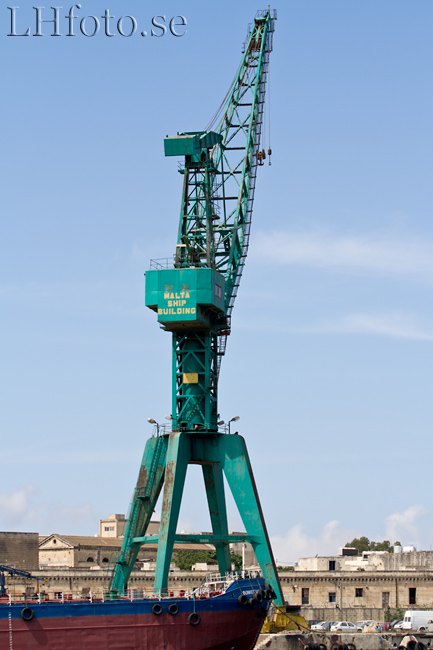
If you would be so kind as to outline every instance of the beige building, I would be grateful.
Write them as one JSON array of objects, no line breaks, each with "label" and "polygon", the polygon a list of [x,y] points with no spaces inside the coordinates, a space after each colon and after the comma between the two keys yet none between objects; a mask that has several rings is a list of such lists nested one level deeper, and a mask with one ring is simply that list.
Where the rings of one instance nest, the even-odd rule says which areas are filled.
[{"label": "beige building", "polygon": [[335,620],[348,620],[353,622],[364,619],[384,620],[385,611],[389,608],[393,610],[422,609],[433,609],[433,572],[427,573],[423,571],[409,572],[396,571],[356,572],[324,571],[312,572],[286,572],[280,574],[283,591],[288,604],[301,607],[302,614],[308,619]]},{"label": "beige building", "polygon": [[104,538],[111,537],[123,537],[125,530],[127,521],[124,514],[110,514],[107,520],[100,520],[100,529],[99,536]]},{"label": "beige building", "polygon": [[[100,526],[99,537],[104,538],[120,538],[124,536],[127,520],[124,514],[110,514],[107,520],[100,520]],[[147,529],[146,534],[149,535],[157,534],[159,531],[160,521],[151,521]]]},{"label": "beige building", "polygon": [[[109,570],[117,559],[123,542],[123,537],[126,526],[126,517],[121,514],[112,514],[108,519],[100,521],[100,536],[77,536],[53,534],[47,537],[41,537],[39,543],[39,566],[41,570],[52,569],[79,569],[95,571],[101,569]],[[136,569],[149,570],[154,570],[157,551],[157,542],[141,546],[136,564]],[[196,551],[213,550],[213,546],[194,544],[175,544],[174,549]],[[151,520],[147,530],[148,535],[158,534],[160,522]]]},{"label": "beige building", "polygon": [[418,551],[413,547],[394,547],[401,550],[391,553],[380,551],[369,551],[358,554],[357,549],[343,548],[338,556],[314,557],[300,558],[294,568],[295,572],[328,572],[338,571],[349,572],[404,571],[416,571],[420,570],[433,571],[433,551]]},{"label": "beige building", "polygon": [[289,604],[301,607],[302,614],[308,619],[337,620],[383,619],[385,610],[433,609],[433,551],[417,551],[411,547],[400,549],[399,552],[366,552],[358,556],[353,549],[342,549],[342,553],[337,556],[301,558],[293,571],[281,573],[280,577],[285,596]]},{"label": "beige building", "polygon": [[[127,519],[126,519],[125,515],[108,515],[108,519],[101,519],[99,522],[99,537],[123,537],[125,533]],[[146,535],[157,535],[159,532],[159,521],[151,521],[147,528]]]},{"label": "beige building", "polygon": [[48,568],[83,568],[92,569],[110,566],[120,550],[122,543],[122,539],[116,538],[109,538],[78,536],[63,536],[56,534],[52,534],[41,541],[39,547],[39,565],[41,569]]}]

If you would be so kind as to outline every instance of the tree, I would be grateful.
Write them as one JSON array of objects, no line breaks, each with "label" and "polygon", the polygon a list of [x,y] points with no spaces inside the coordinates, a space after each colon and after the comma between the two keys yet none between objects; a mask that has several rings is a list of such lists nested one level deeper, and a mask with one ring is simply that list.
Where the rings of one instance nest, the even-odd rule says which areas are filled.
[{"label": "tree", "polygon": [[235,570],[242,570],[242,556],[239,554],[238,554],[231,552],[231,560],[235,567]]},{"label": "tree", "polygon": [[388,540],[384,540],[384,541],[379,543],[371,542],[371,546],[372,546],[371,550],[374,551],[384,551],[389,553],[393,553],[393,548]]},{"label": "tree", "polygon": [[363,536],[359,538],[354,538],[350,543],[346,543],[346,547],[357,548],[360,554],[366,551],[384,551],[389,553],[393,553],[393,547],[390,543],[388,539],[381,542],[370,541],[366,536]]},{"label": "tree", "polygon": [[395,609],[391,609],[389,606],[385,611],[385,622],[391,622],[397,619],[401,621],[404,617],[404,612],[403,610],[399,608]]},{"label": "tree", "polygon": [[359,549],[358,550],[361,555],[364,551],[369,551],[370,549],[370,540],[366,537],[364,536],[359,538],[355,538],[350,542],[345,545],[347,547]]},{"label": "tree", "polygon": [[[218,564],[216,551],[202,551],[180,550],[175,553],[173,559],[174,561],[181,571],[191,571],[192,566],[197,563]],[[242,556],[231,552],[231,561],[237,571],[242,569]]]},{"label": "tree", "polygon": [[173,559],[174,561],[181,571],[191,571],[192,566],[197,563],[200,562],[212,564],[217,563],[216,552],[214,551],[198,551],[184,550],[180,550],[175,553]]}]

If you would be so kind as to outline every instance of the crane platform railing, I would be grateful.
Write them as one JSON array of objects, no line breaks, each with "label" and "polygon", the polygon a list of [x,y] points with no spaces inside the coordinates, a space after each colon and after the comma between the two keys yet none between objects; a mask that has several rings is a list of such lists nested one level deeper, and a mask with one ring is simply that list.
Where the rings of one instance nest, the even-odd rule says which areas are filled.
[{"label": "crane platform railing", "polygon": [[173,255],[171,258],[165,258],[151,259],[150,262],[150,269],[153,270],[165,269],[169,268],[173,268],[175,263],[175,259]]},{"label": "crane platform railing", "polygon": [[[171,422],[166,424],[154,424],[152,436],[159,437],[164,435],[168,435],[173,431]],[[219,423],[217,426],[216,432],[223,434],[230,434],[230,429],[227,423]],[[195,431],[199,431],[199,427],[195,427]]]}]

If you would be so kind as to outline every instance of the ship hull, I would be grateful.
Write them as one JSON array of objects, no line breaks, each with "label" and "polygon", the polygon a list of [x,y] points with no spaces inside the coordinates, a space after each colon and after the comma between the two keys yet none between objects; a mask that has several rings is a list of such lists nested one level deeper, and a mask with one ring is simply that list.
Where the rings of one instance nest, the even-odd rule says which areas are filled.
[{"label": "ship hull", "polygon": [[[215,597],[200,599],[126,600],[102,602],[27,603],[25,615],[32,616],[31,620],[23,620],[22,615],[25,604],[0,604],[0,648],[17,650],[252,650],[260,632],[265,614],[269,606],[269,601],[252,606],[238,603],[239,594],[249,592],[236,583],[228,592]],[[152,608],[156,603],[162,607],[162,614],[153,613]],[[176,614],[169,613],[169,605],[175,605]]]}]

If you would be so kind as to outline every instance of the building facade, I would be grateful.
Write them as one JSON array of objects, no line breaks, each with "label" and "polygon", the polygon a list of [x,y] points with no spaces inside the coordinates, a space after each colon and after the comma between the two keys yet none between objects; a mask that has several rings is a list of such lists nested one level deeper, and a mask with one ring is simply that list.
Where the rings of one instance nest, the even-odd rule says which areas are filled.
[{"label": "building facade", "polygon": [[380,571],[356,574],[352,572],[320,572],[299,572],[281,573],[280,578],[284,595],[288,604],[301,607],[301,611],[307,619],[338,620],[357,620],[373,618],[379,620],[384,620],[385,610],[433,609],[433,573],[420,572]]}]

